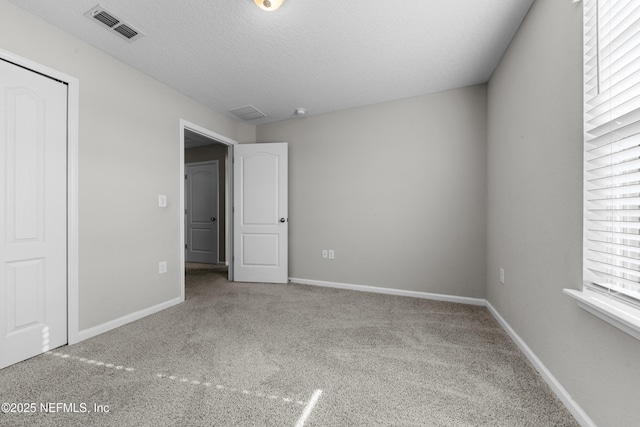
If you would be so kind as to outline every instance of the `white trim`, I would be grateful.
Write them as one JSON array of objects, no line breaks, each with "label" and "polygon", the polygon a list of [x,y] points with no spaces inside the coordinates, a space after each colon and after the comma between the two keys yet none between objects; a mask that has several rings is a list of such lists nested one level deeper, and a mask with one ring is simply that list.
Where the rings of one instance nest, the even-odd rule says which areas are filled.
[{"label": "white trim", "polygon": [[640,340],[640,311],[614,299],[585,288],[582,292],[574,289],[563,289],[563,293],[575,299],[579,307],[585,310],[610,324],[615,327]]},{"label": "white trim", "polygon": [[404,296],[425,299],[458,303],[470,305],[483,306],[485,305],[486,300],[479,298],[473,298],[422,292],[388,288],[352,284],[348,284],[324,281],[312,280],[297,278],[289,278],[289,282],[308,285],[325,287],[376,293],[400,296]]},{"label": "white trim", "polygon": [[214,139],[219,142],[224,144],[233,146],[238,144],[238,142],[230,138],[229,138],[193,123],[183,119],[180,119],[180,124],[182,129],[186,128],[192,131],[203,135],[209,138]]},{"label": "white trim", "polygon": [[73,78],[67,81],[68,87],[68,139],[67,154],[68,194],[67,198],[68,202],[67,214],[68,218],[68,258],[67,262],[68,268],[68,301],[67,305],[68,317],[68,344],[72,345],[80,341],[79,336],[80,327],[79,322],[79,218],[78,168],[79,164],[78,152],[79,130],[79,81]]},{"label": "white trim", "polygon": [[486,307],[519,348],[525,355],[559,399],[579,423],[582,427],[596,427],[596,425],[586,413],[571,396],[568,392],[530,348],[488,301],[486,301]]},{"label": "white trim", "polygon": [[180,301],[184,303],[185,297],[185,264],[186,260],[185,245],[185,219],[184,215],[185,209],[184,178],[185,174],[185,146],[184,135],[186,126],[186,122],[180,119],[179,126],[179,187],[179,200],[180,228],[179,226],[180,234],[179,239],[180,249],[179,253],[180,265]]},{"label": "white trim", "polygon": [[[216,133],[210,130],[183,119],[179,119],[179,179],[180,227],[180,267],[182,272],[180,282],[180,298],[183,302],[185,298],[185,223],[184,219],[185,201],[184,186],[185,164],[185,152],[184,134],[186,129],[198,133],[225,145],[232,147],[238,144],[237,141]],[[233,220],[232,208],[233,204],[233,165],[232,163],[233,153],[231,149],[227,159],[226,178],[227,194],[225,199],[226,203],[226,220],[225,218],[226,242],[225,248],[227,258],[232,260]],[[232,261],[228,262],[224,263],[229,265],[229,280],[233,282],[233,274]]]},{"label": "white trim", "polygon": [[83,330],[79,332],[79,341],[85,340],[117,328],[132,322],[161,311],[183,302],[179,297],[163,303],[129,314],[113,320],[91,328]]},{"label": "white trim", "polygon": [[79,80],[73,77],[4,50],[0,48],[0,58],[26,68],[61,81],[67,84],[67,127],[68,131],[67,138],[67,318],[67,338],[68,344],[74,344],[80,341],[79,336],[79,328],[78,273],[79,269],[78,244],[78,180],[79,98]]}]

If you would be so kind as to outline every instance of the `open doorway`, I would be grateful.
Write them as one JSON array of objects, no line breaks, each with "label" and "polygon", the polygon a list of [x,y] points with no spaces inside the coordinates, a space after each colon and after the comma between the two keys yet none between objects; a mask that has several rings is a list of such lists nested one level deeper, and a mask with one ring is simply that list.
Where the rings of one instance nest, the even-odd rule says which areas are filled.
[{"label": "open doorway", "polygon": [[226,241],[225,218],[225,160],[227,148],[219,143],[193,148],[185,148],[185,258],[187,263],[198,263],[222,265],[226,265],[225,245]]},{"label": "open doorway", "polygon": [[[211,256],[207,259],[190,259],[187,253],[189,243],[194,244],[193,240],[187,234],[189,228],[186,221],[188,212],[187,196],[188,185],[181,185],[181,211],[185,213],[185,218],[182,222],[181,227],[182,269],[183,275],[181,296],[184,300],[184,273],[189,260],[194,261],[202,265],[227,270],[226,274],[229,280],[233,280],[233,251],[232,226],[233,216],[231,211],[233,194],[232,148],[237,142],[187,121],[181,120],[180,124],[181,148],[181,176],[186,178],[190,171],[199,170],[193,167],[199,165],[216,164],[215,177],[210,182],[211,191],[216,194],[207,195],[216,201],[215,214],[209,216],[214,220],[208,219],[213,226],[209,228],[212,233],[216,232],[214,247],[210,248]],[[201,247],[206,247],[206,242],[194,242]],[[208,232],[198,231],[201,236],[206,236]]]}]

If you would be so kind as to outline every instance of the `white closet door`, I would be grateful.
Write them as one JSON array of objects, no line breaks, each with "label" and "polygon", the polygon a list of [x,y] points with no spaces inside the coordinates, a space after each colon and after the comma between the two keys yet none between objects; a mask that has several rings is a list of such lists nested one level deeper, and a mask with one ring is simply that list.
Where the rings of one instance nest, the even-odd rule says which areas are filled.
[{"label": "white closet door", "polygon": [[67,343],[67,172],[66,168],[67,148],[67,85],[4,61],[0,61],[0,369]]}]

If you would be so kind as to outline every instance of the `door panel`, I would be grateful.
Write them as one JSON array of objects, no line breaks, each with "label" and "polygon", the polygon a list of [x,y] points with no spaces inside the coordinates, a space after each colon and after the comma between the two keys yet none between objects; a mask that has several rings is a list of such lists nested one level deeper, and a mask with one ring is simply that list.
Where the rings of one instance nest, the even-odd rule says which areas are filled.
[{"label": "door panel", "polygon": [[66,85],[25,69],[0,60],[0,206],[0,368],[4,367],[67,343],[67,245],[66,208],[67,204],[66,159],[67,90]]},{"label": "door panel", "polygon": [[269,144],[241,144],[234,147],[234,281],[286,283],[288,278],[288,160],[286,143],[273,143]]},{"label": "door panel", "polygon": [[217,162],[202,164],[186,165],[186,204],[186,234],[187,243],[186,262],[218,263],[219,234],[218,203],[218,166]]},{"label": "door panel", "polygon": [[44,270],[44,259],[31,260],[16,262],[10,262],[6,264],[7,301],[10,303],[7,306],[7,334],[11,335],[23,328],[39,324],[44,322],[43,314],[44,314],[43,302],[41,297],[44,293],[45,289]]},{"label": "door panel", "polygon": [[278,156],[270,153],[261,152],[251,155],[246,155],[241,159],[243,172],[242,179],[243,190],[241,203],[242,207],[242,224],[246,226],[277,225],[279,218],[278,189],[279,184],[278,173],[280,160]]},{"label": "door panel", "polygon": [[279,234],[251,234],[247,233],[242,236],[243,262],[244,266],[268,266],[277,268],[279,264],[279,250],[278,246],[279,238]]}]

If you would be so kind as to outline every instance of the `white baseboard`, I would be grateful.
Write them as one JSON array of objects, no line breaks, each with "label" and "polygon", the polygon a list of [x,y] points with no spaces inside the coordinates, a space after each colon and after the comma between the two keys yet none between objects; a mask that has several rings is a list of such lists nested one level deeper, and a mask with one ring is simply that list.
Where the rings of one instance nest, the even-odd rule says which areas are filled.
[{"label": "white baseboard", "polygon": [[309,285],[376,293],[403,296],[474,305],[486,307],[518,347],[532,364],[559,399],[579,423],[582,427],[598,427],[588,415],[578,404],[536,355],[502,317],[489,302],[484,299],[454,296],[386,288],[382,288],[370,286],[350,284],[295,278],[289,278],[289,282]]},{"label": "white baseboard", "polygon": [[[588,415],[571,396],[568,392],[515,331],[487,300],[479,298],[464,297],[378,287],[295,278],[288,278],[291,283],[359,291],[410,297],[458,303],[480,306],[485,306],[518,347],[525,355],[559,399],[583,427],[598,427]],[[178,297],[161,304],[133,313],[91,328],[79,331],[78,342],[93,337],[183,302],[182,298]]]},{"label": "white baseboard", "polygon": [[111,330],[158,312],[182,302],[184,301],[179,297],[149,308],[138,311],[113,320],[91,328],[81,330],[78,335],[78,342],[88,339]]},{"label": "white baseboard", "polygon": [[295,283],[316,286],[368,292],[410,297],[450,302],[481,306],[485,306],[485,299],[465,297],[422,292],[370,286],[322,281],[297,278],[289,278],[290,282]]},{"label": "white baseboard", "polygon": [[515,331],[511,327],[506,321],[488,301],[486,301],[486,307],[519,348],[525,355],[559,399],[579,423],[582,427],[596,427],[596,425],[582,408],[578,404],[542,362]]}]

